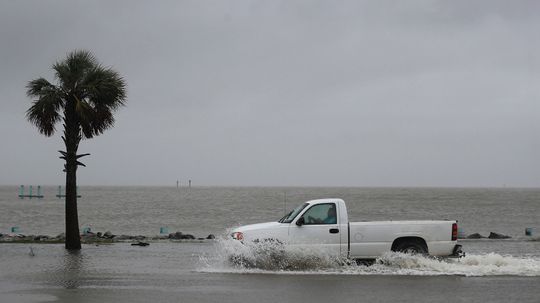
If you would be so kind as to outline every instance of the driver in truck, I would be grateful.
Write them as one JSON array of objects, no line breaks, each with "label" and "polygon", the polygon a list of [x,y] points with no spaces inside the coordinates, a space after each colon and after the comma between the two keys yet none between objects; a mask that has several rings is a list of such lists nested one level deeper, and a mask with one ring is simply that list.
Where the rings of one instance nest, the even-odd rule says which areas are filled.
[{"label": "driver in truck", "polygon": [[328,209],[327,218],[326,217],[323,221],[323,223],[328,224],[336,224],[337,222],[336,210],[335,206],[332,206],[332,207]]}]

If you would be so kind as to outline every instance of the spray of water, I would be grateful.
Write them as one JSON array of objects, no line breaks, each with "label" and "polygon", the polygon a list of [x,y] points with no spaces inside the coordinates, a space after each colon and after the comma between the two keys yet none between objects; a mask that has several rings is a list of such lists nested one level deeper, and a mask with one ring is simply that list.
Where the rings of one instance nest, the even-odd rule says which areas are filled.
[{"label": "spray of water", "polygon": [[259,243],[243,244],[239,241],[222,238],[215,243],[214,251],[205,255],[200,258],[200,271],[207,272],[250,273],[283,274],[322,274],[355,275],[456,275],[467,276],[498,276],[502,275],[525,276],[540,276],[540,258],[534,257],[520,257],[491,253],[487,254],[469,255],[460,259],[437,259],[425,256],[396,253],[386,253],[370,265],[359,264],[318,251],[293,251],[284,249],[283,244],[275,241],[264,241]]},{"label": "spray of water", "polygon": [[477,255],[472,254],[460,259],[436,259],[428,257],[395,253],[387,253],[377,260],[375,264],[368,270],[372,273],[385,274],[410,275],[452,275],[475,276],[511,275],[522,276],[540,276],[540,258],[504,256],[499,254],[493,253]]}]

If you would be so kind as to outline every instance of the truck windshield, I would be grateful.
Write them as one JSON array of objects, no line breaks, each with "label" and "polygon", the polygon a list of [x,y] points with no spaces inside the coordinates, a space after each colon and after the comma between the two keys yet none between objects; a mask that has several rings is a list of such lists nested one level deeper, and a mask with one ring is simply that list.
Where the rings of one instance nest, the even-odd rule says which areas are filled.
[{"label": "truck windshield", "polygon": [[310,204],[309,203],[305,203],[303,204],[302,204],[297,207],[285,216],[278,221],[278,222],[283,223],[288,223],[292,222],[297,215],[306,207]]}]

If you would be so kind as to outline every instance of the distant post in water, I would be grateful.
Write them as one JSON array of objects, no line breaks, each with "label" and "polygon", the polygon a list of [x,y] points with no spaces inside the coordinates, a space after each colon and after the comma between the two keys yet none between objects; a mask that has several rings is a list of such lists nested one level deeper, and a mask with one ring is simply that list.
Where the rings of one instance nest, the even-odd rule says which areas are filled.
[{"label": "distant post in water", "polygon": [[32,198],[42,198],[44,197],[41,191],[41,187],[39,184],[37,187],[37,194],[34,195],[33,192],[33,186],[31,185],[29,186],[29,190],[28,194],[25,194],[24,189],[24,185],[20,185],[19,190],[19,198],[27,198],[25,197]]},{"label": "distant post in water", "polygon": [[[66,197],[66,195],[62,193],[62,186],[58,186],[58,192],[56,196],[56,197],[61,198]],[[76,194],[77,198],[80,198],[81,196],[78,192],[79,187],[77,185],[76,190]]]}]

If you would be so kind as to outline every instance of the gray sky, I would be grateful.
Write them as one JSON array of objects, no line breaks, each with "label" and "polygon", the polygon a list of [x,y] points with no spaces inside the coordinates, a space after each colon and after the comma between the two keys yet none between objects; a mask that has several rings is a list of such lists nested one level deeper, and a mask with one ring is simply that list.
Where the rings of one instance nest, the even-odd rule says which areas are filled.
[{"label": "gray sky", "polygon": [[386,186],[540,186],[540,1],[158,1],[0,1],[0,140],[0,184],[63,184],[64,177],[57,151],[63,148],[59,133],[50,138],[44,137],[24,117],[31,100],[24,95],[27,81],[42,76],[52,80],[51,65],[74,49],[90,49],[104,65],[113,66],[128,82],[128,105],[116,113],[117,125],[100,137],[82,142],[79,151],[91,153],[77,175],[80,185],[172,185],[192,179],[195,185]]}]

